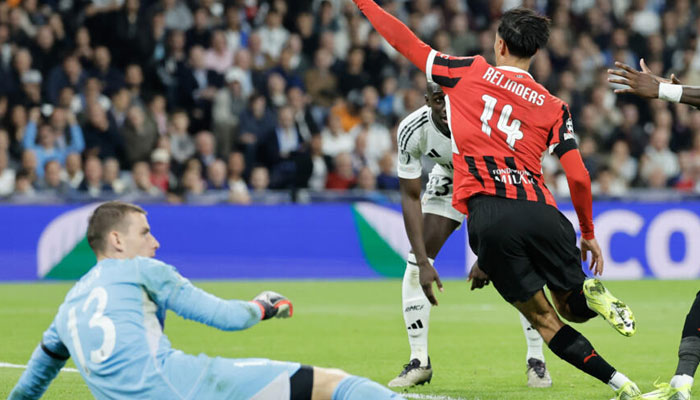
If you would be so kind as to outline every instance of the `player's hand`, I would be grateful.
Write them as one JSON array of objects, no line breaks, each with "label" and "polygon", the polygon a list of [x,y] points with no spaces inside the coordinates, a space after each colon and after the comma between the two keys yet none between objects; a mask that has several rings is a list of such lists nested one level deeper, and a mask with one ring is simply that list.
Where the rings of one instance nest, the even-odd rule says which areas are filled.
[{"label": "player's hand", "polygon": [[438,302],[433,292],[433,288],[432,287],[434,281],[441,293],[443,290],[443,286],[441,282],[438,274],[435,268],[428,262],[419,264],[419,281],[422,288],[426,296],[432,305],[438,306]]},{"label": "player's hand", "polygon": [[470,271],[467,281],[471,281],[471,290],[480,289],[490,284],[490,280],[487,274],[480,269],[478,265],[478,261],[473,264],[473,265]]},{"label": "player's hand", "polygon": [[589,265],[589,270],[593,272],[594,274],[599,276],[602,275],[604,267],[604,261],[601,250],[596,239],[595,238],[588,240],[581,237],[581,256],[583,261],[588,261],[588,252],[591,251],[591,259]]},{"label": "player's hand", "polygon": [[615,70],[609,69],[608,73],[619,78],[608,78],[609,82],[629,86],[627,88],[613,90],[617,94],[630,93],[641,97],[653,99],[658,97],[660,78],[648,72],[642,71],[638,71],[623,63],[619,62],[615,62],[615,66],[621,69]]},{"label": "player's hand", "polygon": [[653,74],[643,58],[641,58],[640,61],[640,65],[642,69],[642,72],[647,73],[651,75],[660,83],[681,84],[681,81],[677,78],[675,74],[671,73],[670,79],[664,78]]},{"label": "player's hand", "polygon": [[255,297],[251,302],[258,304],[263,311],[262,316],[262,320],[266,320],[273,317],[280,318],[287,318],[292,316],[293,312],[293,307],[291,302],[287,298],[280,294],[272,291],[264,291]]}]

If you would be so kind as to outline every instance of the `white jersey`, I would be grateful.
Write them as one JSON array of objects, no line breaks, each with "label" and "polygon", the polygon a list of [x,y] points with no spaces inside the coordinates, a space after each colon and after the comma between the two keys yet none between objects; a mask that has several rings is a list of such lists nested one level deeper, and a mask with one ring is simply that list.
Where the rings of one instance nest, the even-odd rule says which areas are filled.
[{"label": "white jersey", "polygon": [[422,200],[422,209],[423,213],[439,215],[456,221],[461,224],[465,216],[452,207],[453,182],[452,143],[451,137],[442,133],[435,125],[432,119],[432,110],[426,105],[405,117],[398,126],[398,176],[403,179],[416,179],[422,176],[422,156],[426,156],[434,161],[435,165],[429,175],[429,179]]},{"label": "white jersey", "polygon": [[415,179],[422,176],[422,155],[426,156],[433,160],[443,171],[445,175],[452,176],[453,172],[451,140],[450,136],[443,134],[435,125],[432,119],[432,109],[425,105],[410,114],[400,122],[398,129],[398,177],[405,179]]}]

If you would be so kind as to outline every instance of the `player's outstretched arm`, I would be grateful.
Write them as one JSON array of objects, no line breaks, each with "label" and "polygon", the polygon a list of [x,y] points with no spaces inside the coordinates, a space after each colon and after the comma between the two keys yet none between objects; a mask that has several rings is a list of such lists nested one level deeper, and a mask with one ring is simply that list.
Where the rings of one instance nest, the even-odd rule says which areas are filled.
[{"label": "player's outstretched arm", "polygon": [[367,18],[376,30],[386,39],[388,43],[425,73],[427,64],[432,48],[420,40],[409,28],[396,18],[384,10],[373,0],[353,0],[358,7]]},{"label": "player's outstretched arm", "polygon": [[153,301],[162,307],[172,310],[184,318],[193,320],[226,331],[230,331],[246,329],[260,322],[265,316],[258,302],[222,299],[194,286],[177,272],[174,267],[153,259],[142,259],[141,269],[142,283]]},{"label": "player's outstretched arm", "polygon": [[43,394],[64,365],[69,357],[68,351],[58,338],[55,328],[55,324],[53,322],[48,330],[44,333],[42,343],[36,347],[28,363],[27,369],[24,372],[8,397],[9,400],[22,400],[39,399]]},{"label": "player's outstretched arm", "polygon": [[623,63],[616,61],[615,66],[621,69],[613,70],[611,69],[607,72],[615,76],[608,79],[609,82],[628,86],[628,88],[616,89],[615,93],[621,94],[628,93],[636,95],[645,98],[653,99],[657,98],[668,101],[688,104],[696,107],[700,107],[700,87],[681,85],[681,83],[673,74],[669,80],[652,74],[643,59],[640,62],[642,70],[638,71]]},{"label": "player's outstretched arm", "polygon": [[428,259],[423,233],[423,216],[420,198],[421,188],[421,178],[409,179],[399,178],[402,209],[404,223],[411,247],[420,271],[420,284],[426,296],[431,303],[437,306],[438,302],[433,292],[432,286],[435,281],[440,291],[442,291],[442,285],[438,273]]}]

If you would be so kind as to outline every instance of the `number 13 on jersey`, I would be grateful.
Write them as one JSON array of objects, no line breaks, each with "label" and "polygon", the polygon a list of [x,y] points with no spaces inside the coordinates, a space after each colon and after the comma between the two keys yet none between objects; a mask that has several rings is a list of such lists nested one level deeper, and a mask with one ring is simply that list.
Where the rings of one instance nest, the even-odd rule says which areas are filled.
[{"label": "number 13 on jersey", "polygon": [[[513,108],[510,104],[506,104],[502,108],[497,124],[497,129],[504,133],[506,136],[506,141],[510,148],[515,151],[515,142],[523,138],[523,133],[520,129],[521,121],[517,119],[513,119],[509,124],[509,121]],[[480,119],[482,123],[482,131],[489,136],[491,136],[492,129],[489,123],[493,116],[495,107],[498,101],[497,99],[487,94],[483,94],[482,99],[485,103],[484,109]]]}]

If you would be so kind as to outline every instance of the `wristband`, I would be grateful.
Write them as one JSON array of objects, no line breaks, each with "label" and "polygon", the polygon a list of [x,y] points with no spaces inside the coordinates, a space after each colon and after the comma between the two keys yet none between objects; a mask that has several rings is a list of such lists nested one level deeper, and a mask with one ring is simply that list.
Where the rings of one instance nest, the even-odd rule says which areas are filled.
[{"label": "wristband", "polygon": [[676,103],[680,102],[682,95],[683,90],[683,86],[681,85],[665,83],[659,83],[658,99]]}]

